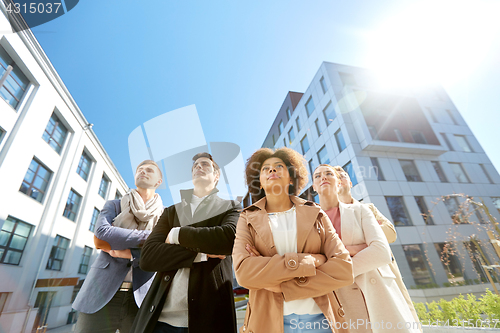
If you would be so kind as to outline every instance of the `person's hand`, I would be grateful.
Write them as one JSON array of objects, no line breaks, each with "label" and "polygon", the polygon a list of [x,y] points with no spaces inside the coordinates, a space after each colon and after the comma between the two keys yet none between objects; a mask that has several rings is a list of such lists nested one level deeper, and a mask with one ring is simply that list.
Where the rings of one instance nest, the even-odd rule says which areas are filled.
[{"label": "person's hand", "polygon": [[215,258],[220,259],[222,260],[226,258],[226,256],[225,255],[221,255],[207,254],[207,257],[210,258]]},{"label": "person's hand", "polygon": [[367,246],[366,244],[359,244],[357,245],[347,245],[345,246],[347,250],[348,250],[351,257],[355,256],[358,253],[362,250],[368,247]]},{"label": "person's hand", "polygon": [[325,255],[321,254],[310,254],[310,256],[314,259],[314,263],[316,268],[320,266],[326,262],[327,260]]},{"label": "person's hand", "polygon": [[245,248],[250,255],[250,256],[257,257],[262,255],[256,250],[257,249],[253,246],[248,244],[247,243]]},{"label": "person's hand", "polygon": [[131,259],[132,257],[130,249],[120,250],[109,250],[103,249],[101,250],[107,253],[111,256],[117,258]]}]

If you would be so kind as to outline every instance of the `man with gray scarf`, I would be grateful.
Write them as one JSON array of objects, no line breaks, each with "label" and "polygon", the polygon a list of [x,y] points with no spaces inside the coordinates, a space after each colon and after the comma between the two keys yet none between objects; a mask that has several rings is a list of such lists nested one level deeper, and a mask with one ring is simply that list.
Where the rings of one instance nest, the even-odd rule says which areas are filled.
[{"label": "man with gray scarf", "polygon": [[145,294],[144,290],[149,286],[148,281],[152,279],[153,273],[143,271],[139,268],[140,248],[159,219],[164,209],[161,197],[154,192],[162,182],[162,174],[157,164],[150,160],[145,160],[136,168],[135,183],[138,189],[133,189],[120,200],[110,200],[106,202],[97,220],[94,240],[97,248],[102,250],[98,257],[91,267],[82,287],[73,304],[73,308],[80,312],[75,331],[79,333],[114,333],[118,330],[122,333],[128,333],[140,305]]}]

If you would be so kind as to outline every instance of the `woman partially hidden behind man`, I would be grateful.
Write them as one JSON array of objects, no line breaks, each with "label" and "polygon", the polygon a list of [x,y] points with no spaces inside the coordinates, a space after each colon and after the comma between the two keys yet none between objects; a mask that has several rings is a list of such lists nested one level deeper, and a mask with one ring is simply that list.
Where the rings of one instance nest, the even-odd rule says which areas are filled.
[{"label": "woman partially hidden behind man", "polygon": [[[375,217],[366,205],[349,205],[340,203],[337,192],[340,175],[330,166],[321,166],[314,173],[313,184],[320,197],[321,207],[314,203],[296,197],[307,183],[307,170],[302,156],[291,149],[282,148],[275,151],[266,148],[256,151],[246,163],[246,181],[254,203],[242,211],[238,222],[233,254],[235,273],[239,284],[251,290],[244,323],[239,332],[268,332],[277,333],[306,332],[311,333],[347,331],[368,331],[379,332],[392,331],[420,332],[415,328],[406,328],[415,321],[395,281],[395,277],[388,266],[392,259],[388,243]],[[351,257],[345,245],[367,244],[366,248],[360,250]],[[353,319],[360,326],[352,326]]]}]

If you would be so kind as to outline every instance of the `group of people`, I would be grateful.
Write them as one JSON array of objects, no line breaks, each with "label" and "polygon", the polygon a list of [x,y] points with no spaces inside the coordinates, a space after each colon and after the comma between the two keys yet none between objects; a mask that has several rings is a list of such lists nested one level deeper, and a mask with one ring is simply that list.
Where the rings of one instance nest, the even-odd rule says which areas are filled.
[{"label": "group of people", "polygon": [[219,198],[216,187],[222,171],[208,152],[193,156],[192,177],[194,189],[181,191],[181,202],[164,209],[156,190],[162,182],[161,170],[154,161],[146,160],[137,167],[135,178],[136,187],[121,199],[108,201],[99,215],[95,231],[95,245],[101,250],[73,304],[74,308],[80,312],[76,327],[78,333],[110,332],[161,333],[236,332],[237,328],[232,281],[232,267],[239,284],[250,290],[244,321],[240,328],[241,333],[384,332],[388,331],[421,332],[417,316],[388,243],[396,240],[396,232],[391,222],[381,214],[373,204],[363,204],[352,198],[350,177],[342,168],[322,164],[315,169],[312,176],[313,189],[319,196],[320,205],[297,197],[308,182],[308,173],[303,156],[288,147],[275,150],[264,148],[255,152],[247,161],[245,172],[246,181],[253,204],[242,210],[239,202]]}]

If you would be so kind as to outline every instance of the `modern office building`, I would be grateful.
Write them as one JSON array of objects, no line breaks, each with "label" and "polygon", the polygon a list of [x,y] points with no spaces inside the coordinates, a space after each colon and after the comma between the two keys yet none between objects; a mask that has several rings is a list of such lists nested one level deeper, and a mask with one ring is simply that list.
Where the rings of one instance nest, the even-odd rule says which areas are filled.
[{"label": "modern office building", "polygon": [[[490,286],[488,273],[481,264],[498,264],[499,258],[488,237],[487,230],[495,230],[483,210],[475,210],[478,206],[455,193],[469,195],[477,203],[483,202],[495,219],[500,220],[500,176],[479,143],[442,87],[438,85],[416,88],[381,88],[374,75],[365,69],[323,62],[305,93],[289,92],[264,142],[263,147],[277,148],[286,146],[304,154],[311,173],[320,163],[342,166],[350,175],[354,186],[352,192],[355,198],[365,203],[371,202],[395,224],[398,237],[391,247],[414,301],[425,301],[442,298],[449,299],[459,293],[480,293]],[[319,200],[312,194],[310,181],[302,196],[312,200]],[[489,273],[494,280],[498,277],[498,271],[492,269]],[[471,235],[478,236],[478,243],[471,242]]]},{"label": "modern office building", "polygon": [[31,332],[40,327],[54,328],[75,320],[71,304],[89,269],[89,264],[97,254],[93,241],[93,232],[97,217],[106,200],[120,197],[128,191],[128,187],[115,167],[84,116],[30,30],[13,33],[2,2],[0,20],[0,238],[0,331],[7,333]]}]

